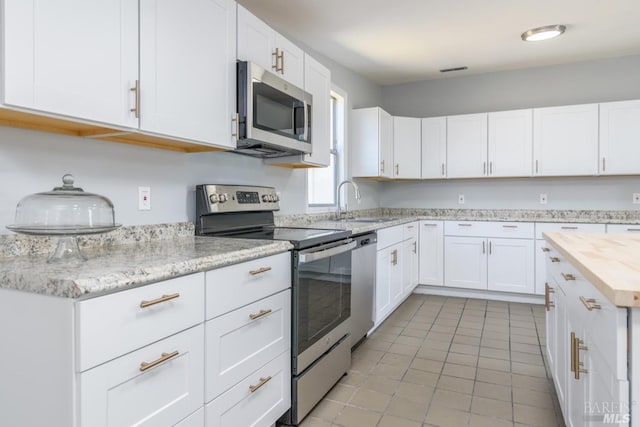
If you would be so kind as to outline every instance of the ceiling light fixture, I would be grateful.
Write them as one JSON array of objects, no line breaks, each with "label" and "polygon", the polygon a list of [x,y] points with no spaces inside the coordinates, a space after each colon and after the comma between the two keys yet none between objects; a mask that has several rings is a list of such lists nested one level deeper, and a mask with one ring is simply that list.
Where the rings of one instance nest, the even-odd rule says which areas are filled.
[{"label": "ceiling light fixture", "polygon": [[528,30],[522,33],[521,37],[523,41],[538,41],[545,40],[557,37],[564,33],[567,28],[563,25],[549,25]]}]

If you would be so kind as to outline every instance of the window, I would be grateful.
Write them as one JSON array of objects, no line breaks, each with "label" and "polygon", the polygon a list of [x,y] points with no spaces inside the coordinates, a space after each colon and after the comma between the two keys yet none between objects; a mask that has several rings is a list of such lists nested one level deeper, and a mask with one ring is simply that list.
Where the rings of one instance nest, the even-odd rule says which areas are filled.
[{"label": "window", "polygon": [[330,101],[330,136],[331,140],[330,147],[330,163],[328,167],[309,169],[307,177],[308,195],[308,205],[311,207],[336,207],[336,187],[343,172],[342,168],[344,148],[344,124],[345,104],[344,97],[332,90]]}]

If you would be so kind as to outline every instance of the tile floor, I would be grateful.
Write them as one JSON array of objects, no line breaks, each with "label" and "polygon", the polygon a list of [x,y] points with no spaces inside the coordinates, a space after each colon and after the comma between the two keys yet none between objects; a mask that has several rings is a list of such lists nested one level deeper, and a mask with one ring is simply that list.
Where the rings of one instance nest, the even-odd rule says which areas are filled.
[{"label": "tile floor", "polygon": [[488,426],[493,427],[512,426],[563,426],[555,392],[543,358],[545,335],[543,306],[472,299],[419,295],[414,294],[407,299],[375,332],[354,351],[351,369],[314,409],[300,426],[305,427],[333,426],[358,427]]}]

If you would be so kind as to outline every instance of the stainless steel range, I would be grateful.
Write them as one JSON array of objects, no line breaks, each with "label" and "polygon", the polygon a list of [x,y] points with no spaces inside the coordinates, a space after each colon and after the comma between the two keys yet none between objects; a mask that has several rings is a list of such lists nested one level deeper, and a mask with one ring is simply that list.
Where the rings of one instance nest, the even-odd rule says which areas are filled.
[{"label": "stainless steel range", "polygon": [[351,290],[351,252],[357,245],[350,237],[351,231],[284,227],[275,227],[273,212],[279,210],[279,199],[274,188],[268,187],[224,185],[197,185],[196,190],[196,234],[202,236],[221,236],[269,240],[288,240],[293,244],[292,259],[292,408],[280,421],[285,424],[297,425],[348,370],[351,362],[349,327]]}]

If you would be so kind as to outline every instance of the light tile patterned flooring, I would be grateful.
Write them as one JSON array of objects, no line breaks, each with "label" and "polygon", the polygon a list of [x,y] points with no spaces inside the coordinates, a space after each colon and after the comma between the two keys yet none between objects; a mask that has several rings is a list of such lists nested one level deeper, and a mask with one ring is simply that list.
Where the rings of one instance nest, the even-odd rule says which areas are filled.
[{"label": "light tile patterned flooring", "polygon": [[491,427],[514,426],[563,426],[555,392],[543,358],[545,331],[543,306],[537,305],[413,294],[365,341],[354,351],[351,369],[303,421],[302,427],[336,426],[357,427],[487,426]]}]

